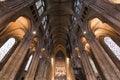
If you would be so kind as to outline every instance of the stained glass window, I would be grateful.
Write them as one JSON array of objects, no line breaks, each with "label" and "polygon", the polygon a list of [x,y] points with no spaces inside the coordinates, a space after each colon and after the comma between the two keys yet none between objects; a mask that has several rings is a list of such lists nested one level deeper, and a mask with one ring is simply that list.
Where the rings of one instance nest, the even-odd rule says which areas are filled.
[{"label": "stained glass window", "polygon": [[105,37],[104,40],[107,45],[113,52],[120,61],[120,47],[109,37]]},{"label": "stained glass window", "polygon": [[41,16],[44,11],[44,7],[45,5],[43,0],[40,0],[36,2],[36,6],[38,10],[39,16]]},{"label": "stained glass window", "polygon": [[0,62],[10,50],[14,45],[15,43],[15,38],[12,38],[8,39],[6,43],[0,48]]},{"label": "stained glass window", "polygon": [[75,13],[80,14],[80,11],[82,7],[82,1],[80,0],[78,0],[74,3]]}]

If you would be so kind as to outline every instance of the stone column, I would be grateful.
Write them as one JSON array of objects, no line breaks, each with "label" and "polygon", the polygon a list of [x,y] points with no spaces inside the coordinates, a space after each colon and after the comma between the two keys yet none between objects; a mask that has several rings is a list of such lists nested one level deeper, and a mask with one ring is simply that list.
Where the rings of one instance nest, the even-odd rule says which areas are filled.
[{"label": "stone column", "polygon": [[27,53],[27,51],[32,41],[34,34],[33,36],[32,32],[28,32],[28,34],[26,34],[19,46],[17,48],[11,56],[7,63],[5,64],[3,68],[0,72],[0,79],[3,80],[14,80],[15,77],[18,71],[19,70],[22,63]]},{"label": "stone column", "polygon": [[[96,39],[94,35],[92,34],[94,33],[92,33],[88,31],[85,35],[86,38],[88,43],[89,43],[90,46],[92,51],[93,51],[93,56],[94,54],[95,58],[99,65],[102,71],[104,76],[105,76],[106,80],[120,80],[120,72],[113,62],[104,50],[100,44]],[[89,32],[89,34],[87,33]]]},{"label": "stone column", "polygon": [[41,58],[40,61],[38,71],[37,75],[35,80],[48,80],[46,79],[45,78],[46,71],[48,64],[46,58]]},{"label": "stone column", "polygon": [[23,62],[19,70],[15,79],[16,80],[23,80],[21,79],[25,78],[27,71],[25,71],[25,68],[30,56],[35,52],[33,51],[32,51],[29,49],[28,49],[26,57],[25,57]]},{"label": "stone column", "polygon": [[38,65],[40,57],[41,49],[41,48],[43,45],[43,40],[40,42],[39,40],[39,44],[38,42],[36,53],[35,53],[32,61],[30,67],[26,76],[25,80],[34,80],[36,72]]},{"label": "stone column", "polygon": [[87,80],[97,80],[97,79],[94,73],[90,63],[88,57],[86,53],[83,49],[81,41],[78,41],[78,45],[79,49],[77,52],[78,52],[79,55],[80,53],[80,58],[83,65],[83,69],[84,68]]},{"label": "stone column", "polygon": [[45,64],[44,75],[43,80],[48,80],[47,77],[49,76],[47,76],[49,64],[50,63],[46,60]]}]

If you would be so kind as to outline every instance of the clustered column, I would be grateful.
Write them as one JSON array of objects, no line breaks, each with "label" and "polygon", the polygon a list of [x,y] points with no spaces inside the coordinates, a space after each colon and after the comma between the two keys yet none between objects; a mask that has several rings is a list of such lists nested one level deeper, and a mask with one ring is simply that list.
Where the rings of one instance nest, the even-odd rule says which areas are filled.
[{"label": "clustered column", "polygon": [[3,80],[14,80],[15,77],[18,71],[19,70],[22,63],[27,53],[27,51],[31,43],[34,36],[31,31],[27,33],[26,34],[24,38],[13,54],[11,56],[7,63],[5,64],[3,68],[0,72],[0,79]]}]

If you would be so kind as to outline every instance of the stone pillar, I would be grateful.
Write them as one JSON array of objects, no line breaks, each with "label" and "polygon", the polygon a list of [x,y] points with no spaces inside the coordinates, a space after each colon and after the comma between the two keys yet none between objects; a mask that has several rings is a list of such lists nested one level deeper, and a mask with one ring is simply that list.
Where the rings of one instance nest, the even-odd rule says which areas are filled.
[{"label": "stone pillar", "polygon": [[27,71],[25,71],[25,68],[29,59],[32,54],[34,54],[34,51],[33,51],[29,49],[28,49],[26,57],[25,57],[23,62],[19,70],[15,79],[16,80],[21,80],[25,78]]},{"label": "stone pillar", "polygon": [[47,77],[48,70],[49,64],[50,63],[46,60],[45,64],[44,75],[43,80],[48,80]]},{"label": "stone pillar", "polygon": [[32,41],[34,34],[33,36],[32,32],[28,32],[25,36],[20,44],[11,56],[10,58],[4,66],[2,70],[0,72],[0,79],[3,80],[14,80],[15,77],[18,71],[19,70],[22,63],[27,53],[27,51]]},{"label": "stone pillar", "polygon": [[[86,38],[88,43],[89,43],[90,46],[94,56],[95,56],[95,58],[101,69],[103,73],[103,75],[104,75],[106,80],[120,80],[120,72],[113,62],[104,50],[100,44],[96,39],[94,35],[93,36],[93,32],[92,34],[89,30],[85,35]],[[89,35],[88,33],[89,31]]]},{"label": "stone pillar", "polygon": [[88,57],[86,53],[83,49],[81,41],[78,41],[78,45],[79,49],[77,52],[78,52],[79,55],[80,53],[80,58],[83,65],[83,69],[84,68],[87,80],[97,80],[97,79],[94,73],[90,63]]},{"label": "stone pillar", "polygon": [[43,39],[40,43],[40,40],[37,46],[37,49],[33,57],[33,59],[31,63],[30,67],[26,76],[25,80],[34,80],[36,72],[38,65],[40,57],[41,49],[42,45],[43,47],[43,41],[42,43]]},{"label": "stone pillar", "polygon": [[47,80],[49,79],[45,79],[47,78],[45,77],[48,64],[47,60],[46,59],[48,58],[41,58],[40,61],[38,69],[38,72],[35,80]]},{"label": "stone pillar", "polygon": [[71,72],[70,67],[70,61],[68,57],[66,57],[66,79],[68,80],[72,80]]},{"label": "stone pillar", "polygon": [[71,63],[70,61],[69,68],[69,69],[71,80],[75,80],[75,78],[74,71],[72,67]]}]

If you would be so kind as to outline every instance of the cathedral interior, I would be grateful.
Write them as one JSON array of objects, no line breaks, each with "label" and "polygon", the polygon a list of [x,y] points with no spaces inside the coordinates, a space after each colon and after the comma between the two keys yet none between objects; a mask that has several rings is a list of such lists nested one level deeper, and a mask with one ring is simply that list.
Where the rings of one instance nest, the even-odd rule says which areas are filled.
[{"label": "cathedral interior", "polygon": [[120,0],[0,0],[0,80],[120,80]]}]

